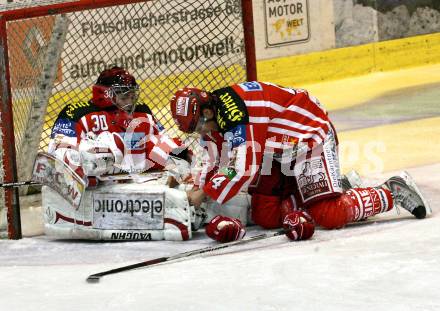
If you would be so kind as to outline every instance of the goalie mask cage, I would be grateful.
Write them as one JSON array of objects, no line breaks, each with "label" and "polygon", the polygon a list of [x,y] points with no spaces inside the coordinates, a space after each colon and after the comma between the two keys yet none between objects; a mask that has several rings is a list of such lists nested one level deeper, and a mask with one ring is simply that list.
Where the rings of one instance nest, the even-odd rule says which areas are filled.
[{"label": "goalie mask cage", "polygon": [[[47,150],[51,128],[60,110],[67,104],[75,103],[79,105],[91,99],[91,87],[103,69],[116,65],[124,67],[135,76],[141,88],[140,101],[147,103],[161,123],[175,135],[183,136],[176,129],[167,106],[172,95],[178,88],[189,85],[210,90],[239,82],[256,79],[256,71],[251,0],[192,0],[188,1],[172,0],[124,0],[120,1],[100,0],[51,0],[29,1],[24,0],[0,5],[0,93],[1,133],[0,182],[12,182],[30,179],[33,163],[37,152]],[[0,229],[4,235],[14,240],[21,237],[19,194],[17,188],[0,189]]]}]

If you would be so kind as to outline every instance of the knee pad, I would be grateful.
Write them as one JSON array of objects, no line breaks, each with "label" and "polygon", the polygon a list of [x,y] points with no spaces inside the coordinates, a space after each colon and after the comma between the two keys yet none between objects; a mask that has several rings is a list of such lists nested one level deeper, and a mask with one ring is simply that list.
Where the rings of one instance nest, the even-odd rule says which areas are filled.
[{"label": "knee pad", "polygon": [[253,193],[251,201],[251,209],[252,221],[256,224],[266,229],[270,229],[277,228],[281,227],[282,223],[281,213],[280,208],[281,202],[281,198],[277,196],[271,196],[255,193]]},{"label": "knee pad", "polygon": [[345,194],[341,194],[340,196],[332,198],[326,199],[321,200],[309,206],[308,211],[317,224],[327,229],[335,229],[344,227],[347,223],[352,221],[354,218],[354,211],[356,208],[356,203],[350,196]]}]

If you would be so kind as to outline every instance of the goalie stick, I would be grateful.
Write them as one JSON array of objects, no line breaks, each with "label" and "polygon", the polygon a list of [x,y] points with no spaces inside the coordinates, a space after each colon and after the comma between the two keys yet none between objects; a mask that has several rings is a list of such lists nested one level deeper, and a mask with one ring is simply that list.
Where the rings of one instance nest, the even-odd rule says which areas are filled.
[{"label": "goalie stick", "polygon": [[86,280],[89,283],[96,283],[100,281],[101,277],[107,275],[114,274],[135,269],[143,267],[153,266],[161,263],[173,261],[190,257],[201,254],[231,247],[232,246],[245,244],[250,242],[264,239],[281,235],[285,234],[285,230],[278,230],[280,231],[270,232],[254,236],[249,238],[231,242],[203,248],[185,252],[177,254],[172,256],[166,257],[161,257],[121,267],[93,274],[88,276]]}]

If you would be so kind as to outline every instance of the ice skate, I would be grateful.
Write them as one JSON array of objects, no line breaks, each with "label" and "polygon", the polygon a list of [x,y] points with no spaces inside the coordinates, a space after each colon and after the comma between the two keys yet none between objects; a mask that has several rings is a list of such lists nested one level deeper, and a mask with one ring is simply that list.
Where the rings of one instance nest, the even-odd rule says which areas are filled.
[{"label": "ice skate", "polygon": [[426,217],[426,215],[431,213],[430,207],[427,202],[423,197],[418,188],[412,179],[410,175],[406,172],[402,172],[399,176],[394,176],[387,180],[384,185],[392,192],[394,199],[394,205],[400,207],[408,211],[412,214],[418,219],[422,219]]},{"label": "ice skate", "polygon": [[356,171],[352,170],[347,173],[341,176],[341,182],[343,190],[346,191],[353,188],[359,188],[363,187],[362,184],[362,180],[360,176]]}]

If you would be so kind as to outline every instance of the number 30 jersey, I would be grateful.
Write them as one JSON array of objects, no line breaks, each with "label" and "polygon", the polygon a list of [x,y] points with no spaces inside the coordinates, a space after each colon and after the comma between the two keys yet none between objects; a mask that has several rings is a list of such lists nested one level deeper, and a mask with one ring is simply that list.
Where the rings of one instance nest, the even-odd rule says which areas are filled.
[{"label": "number 30 jersey", "polygon": [[60,148],[77,148],[82,139],[88,139],[91,133],[98,135],[103,132],[117,133],[124,139],[125,151],[123,165],[124,171],[131,172],[139,172],[154,168],[160,168],[164,165],[169,153],[174,149],[179,147],[176,143],[165,134],[161,125],[153,116],[149,107],[145,104],[137,104],[134,112],[130,114],[115,107],[111,107],[104,110],[98,108],[91,101],[84,103],[76,103],[67,105],[59,114],[52,129],[51,136],[51,140],[49,144],[49,153],[54,153],[54,151]]}]

